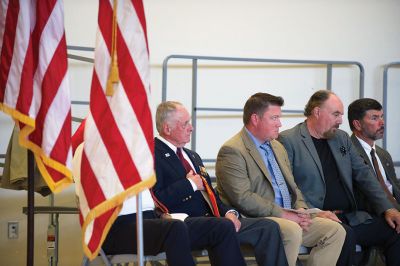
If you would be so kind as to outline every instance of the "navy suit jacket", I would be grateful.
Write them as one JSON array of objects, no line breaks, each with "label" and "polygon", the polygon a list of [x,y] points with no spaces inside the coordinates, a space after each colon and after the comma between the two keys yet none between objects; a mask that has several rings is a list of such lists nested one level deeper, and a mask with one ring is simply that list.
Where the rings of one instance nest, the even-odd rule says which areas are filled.
[{"label": "navy suit jacket", "polygon": [[[382,164],[385,171],[386,176],[388,180],[392,185],[393,195],[398,203],[400,203],[400,182],[397,178],[392,158],[390,154],[385,150],[376,145],[375,144],[376,153],[380,160]],[[373,167],[369,158],[361,144],[357,138],[353,133],[351,139],[354,146],[359,153],[365,164],[369,166],[371,170],[375,171]],[[397,209],[400,209],[400,204],[397,204]]]},{"label": "navy suit jacket", "polygon": [[[355,198],[353,185],[358,187],[367,197],[376,214],[380,215],[385,211],[393,206],[386,196],[381,186],[368,166],[364,164],[358,153],[355,149],[347,133],[341,130],[337,130],[335,136],[327,141],[328,143],[338,168],[339,173],[342,177],[343,184],[348,193],[346,193],[352,206],[352,212],[345,214],[351,227],[368,221],[371,217],[368,212],[358,210]],[[306,122],[299,124],[293,128],[282,132],[279,137],[279,141],[285,146],[296,182],[303,194],[309,206],[316,207],[322,209],[324,202],[326,190],[324,176],[321,163],[317,152],[307,127]]]},{"label": "navy suit jacket", "polygon": [[[174,151],[159,139],[155,138],[155,165],[157,182],[153,188],[153,191],[156,197],[168,208],[170,213],[185,213],[192,217],[203,216],[213,216],[209,206],[203,197],[200,191],[193,191],[192,185],[186,177],[186,172],[181,162]],[[200,174],[200,167],[204,167],[200,156],[195,152],[185,148],[183,148],[191,160],[196,172]],[[218,206],[221,216],[224,216],[227,211],[233,209],[223,204],[216,192],[213,189],[213,192],[216,196]],[[203,175],[212,189],[211,181],[209,176],[204,170]]]}]

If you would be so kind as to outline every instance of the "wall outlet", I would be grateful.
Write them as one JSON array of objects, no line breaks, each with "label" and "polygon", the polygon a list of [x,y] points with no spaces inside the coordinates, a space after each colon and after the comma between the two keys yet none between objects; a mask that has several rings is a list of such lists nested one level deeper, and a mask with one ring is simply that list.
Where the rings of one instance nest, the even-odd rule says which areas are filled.
[{"label": "wall outlet", "polygon": [[19,222],[14,221],[12,222],[8,222],[8,239],[18,239],[19,231]]}]

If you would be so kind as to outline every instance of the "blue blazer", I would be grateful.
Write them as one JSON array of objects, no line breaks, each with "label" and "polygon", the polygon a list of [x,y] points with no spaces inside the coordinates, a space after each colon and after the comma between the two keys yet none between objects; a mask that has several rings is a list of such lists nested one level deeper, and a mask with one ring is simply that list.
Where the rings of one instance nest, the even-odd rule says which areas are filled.
[{"label": "blue blazer", "polygon": [[[203,216],[213,216],[209,206],[203,197],[200,191],[194,192],[191,184],[186,177],[186,172],[181,162],[174,151],[159,139],[155,138],[155,168],[157,181],[153,189],[155,196],[168,208],[170,213],[185,213],[192,217]],[[188,155],[197,173],[201,173],[200,167],[204,167],[203,163],[199,155],[195,152],[185,148],[183,149]],[[233,209],[223,204],[216,192],[213,189],[213,192],[216,196],[218,206],[221,216],[224,216],[227,211]],[[203,170],[203,175],[212,189],[211,181],[209,175]]]},{"label": "blue blazer", "polygon": [[[367,197],[373,209],[378,216],[386,210],[394,207],[387,198],[379,183],[370,169],[363,161],[354,147],[347,133],[341,130],[337,130],[335,136],[327,141],[331,150],[340,174],[343,178],[343,184],[349,193],[346,193],[352,206],[352,212],[345,214],[351,227],[368,221],[371,217],[369,213],[359,210],[354,195],[354,186],[357,186]],[[284,131],[280,134],[279,140],[286,148],[296,182],[303,194],[309,206],[323,208],[326,190],[326,186],[321,163],[317,152],[305,122],[303,122],[291,129]]]}]

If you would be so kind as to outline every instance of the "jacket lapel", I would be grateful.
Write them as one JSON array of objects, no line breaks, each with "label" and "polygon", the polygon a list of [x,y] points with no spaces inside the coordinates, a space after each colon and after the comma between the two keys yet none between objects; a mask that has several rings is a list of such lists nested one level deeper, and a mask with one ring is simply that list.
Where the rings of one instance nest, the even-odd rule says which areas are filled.
[{"label": "jacket lapel", "polygon": [[392,184],[391,178],[390,178],[392,174],[390,170],[389,172],[390,164],[386,156],[382,151],[382,150],[379,146],[375,145],[376,149],[376,153],[380,160],[384,169],[387,178]]},{"label": "jacket lapel", "polygon": [[[200,170],[201,162],[199,162],[196,158],[195,154],[191,150],[184,148],[183,148],[186,153],[190,159],[195,169],[196,173],[203,176],[207,182],[211,190],[215,197],[216,197],[215,191],[213,190],[212,185],[212,184],[208,182],[209,177],[207,173],[208,172],[202,171]],[[213,210],[213,206],[210,199],[210,194],[209,196],[206,190],[201,190],[200,192],[206,202],[211,210]]]},{"label": "jacket lapel", "polygon": [[194,154],[191,150],[184,148],[183,149],[186,153],[190,159],[193,166],[194,166],[196,173],[197,173],[201,174],[200,173],[199,163],[198,163]]},{"label": "jacket lapel", "polygon": [[361,144],[354,134],[352,134],[351,137],[352,142],[357,151],[363,159],[366,164],[372,169],[374,169],[368,156]]},{"label": "jacket lapel", "polygon": [[286,157],[282,154],[279,154],[279,152],[276,152],[280,150],[277,146],[277,141],[274,140],[269,143],[271,143],[271,147],[275,156],[275,158],[279,166],[281,172],[286,182],[286,186],[287,186],[292,196],[292,202],[295,202],[297,197],[296,193],[294,189],[294,185],[287,176],[290,174],[286,171],[290,171],[285,163],[284,158]]},{"label": "jacket lapel", "polygon": [[319,171],[321,178],[323,181],[325,183],[323,171],[321,163],[317,152],[314,144],[308,130],[306,126],[306,123],[305,122],[301,124],[300,131],[302,139],[303,142],[309,152],[315,163]]},{"label": "jacket lapel", "polygon": [[256,146],[244,128],[241,131],[241,137],[245,146],[248,150],[250,154],[258,166],[269,181],[272,185],[272,179],[260,154]]},{"label": "jacket lapel", "polygon": [[342,179],[344,182],[349,191],[353,191],[352,184],[352,175],[348,173],[344,172],[345,170],[344,166],[348,164],[348,160],[349,160],[348,156],[350,156],[348,152],[339,150],[343,148],[347,149],[339,142],[339,138],[331,138],[333,139],[328,139],[328,144],[329,146],[336,163],[339,173],[343,179]]},{"label": "jacket lapel", "polygon": [[179,176],[186,176],[185,173],[185,169],[174,151],[164,143],[160,140],[156,138],[155,143],[155,149],[162,155],[158,157],[165,163],[170,166],[169,168],[176,172],[178,177]]}]

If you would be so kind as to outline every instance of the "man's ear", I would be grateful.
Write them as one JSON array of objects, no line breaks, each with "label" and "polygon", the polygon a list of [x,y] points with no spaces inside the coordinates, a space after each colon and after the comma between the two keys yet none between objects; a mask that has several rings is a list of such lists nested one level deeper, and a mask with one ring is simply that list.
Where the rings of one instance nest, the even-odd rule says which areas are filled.
[{"label": "man's ear", "polygon": [[258,115],[254,113],[254,114],[251,115],[251,119],[250,120],[252,125],[254,126],[258,124],[259,119]]},{"label": "man's ear", "polygon": [[361,122],[358,120],[354,120],[353,119],[352,124],[357,131],[362,131],[362,129]]},{"label": "man's ear", "polygon": [[163,123],[162,128],[163,134],[166,135],[170,135],[171,131],[171,129],[169,125],[167,124],[169,123]]},{"label": "man's ear", "polygon": [[317,106],[317,107],[314,108],[311,113],[317,118],[318,118],[320,114],[321,108]]}]

